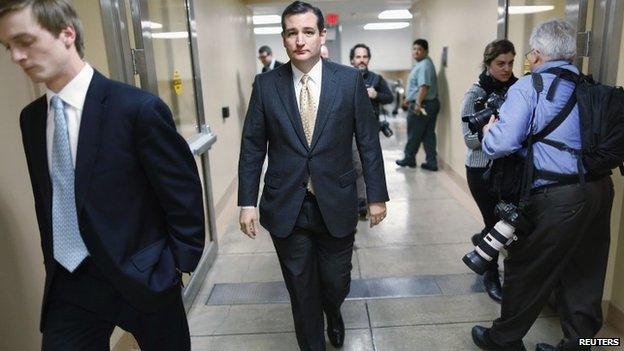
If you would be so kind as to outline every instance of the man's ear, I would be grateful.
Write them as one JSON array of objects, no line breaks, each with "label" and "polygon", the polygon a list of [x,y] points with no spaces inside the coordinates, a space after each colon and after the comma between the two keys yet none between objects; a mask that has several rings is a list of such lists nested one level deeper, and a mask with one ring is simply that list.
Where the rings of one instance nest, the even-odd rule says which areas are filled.
[{"label": "man's ear", "polygon": [[320,31],[319,35],[321,39],[321,43],[323,46],[326,42],[326,38],[327,30],[326,28],[322,28],[324,29]]},{"label": "man's ear", "polygon": [[532,63],[535,64],[540,62],[541,60],[542,62],[542,53],[538,50],[534,50],[533,61]]},{"label": "man's ear", "polygon": [[70,25],[69,25],[62,29],[59,35],[62,40],[67,48],[71,47],[75,42],[76,38],[76,32],[74,27]]}]

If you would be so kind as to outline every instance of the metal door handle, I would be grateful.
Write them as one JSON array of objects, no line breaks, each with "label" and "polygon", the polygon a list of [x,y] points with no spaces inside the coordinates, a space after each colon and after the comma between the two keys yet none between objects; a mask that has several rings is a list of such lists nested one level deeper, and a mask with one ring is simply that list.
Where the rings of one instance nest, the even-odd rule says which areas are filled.
[{"label": "metal door handle", "polygon": [[202,125],[198,134],[194,135],[187,140],[189,147],[194,156],[199,156],[208,151],[217,140],[217,135],[213,134],[208,125]]}]

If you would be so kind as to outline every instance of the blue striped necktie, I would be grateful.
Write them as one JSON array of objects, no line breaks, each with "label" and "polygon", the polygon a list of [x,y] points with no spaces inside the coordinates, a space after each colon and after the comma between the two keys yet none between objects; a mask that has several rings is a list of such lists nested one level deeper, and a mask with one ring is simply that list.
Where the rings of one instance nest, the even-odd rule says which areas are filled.
[{"label": "blue striped necktie", "polygon": [[79,230],[75,197],[75,174],[70,147],[67,123],[63,101],[57,96],[53,96],[50,102],[54,110],[54,130],[50,171],[53,191],[52,202],[52,217],[54,258],[69,271],[73,272],[89,254],[80,234]]}]

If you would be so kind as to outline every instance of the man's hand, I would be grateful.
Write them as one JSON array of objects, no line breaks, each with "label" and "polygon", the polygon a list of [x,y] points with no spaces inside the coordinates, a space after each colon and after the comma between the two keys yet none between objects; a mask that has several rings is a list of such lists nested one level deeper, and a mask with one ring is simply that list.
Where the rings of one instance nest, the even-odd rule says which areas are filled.
[{"label": "man's hand", "polygon": [[483,135],[487,134],[487,133],[490,128],[496,121],[496,118],[493,114],[490,118],[489,122],[482,128]]},{"label": "man's hand", "polygon": [[372,203],[368,204],[370,227],[371,228],[378,224],[385,218],[387,213],[386,209],[386,205],[385,202],[380,202],[378,203]]},{"label": "man's hand", "polygon": [[414,113],[417,115],[421,115],[422,106],[418,104],[415,103],[413,109]]},{"label": "man's hand", "polygon": [[408,111],[409,107],[409,101],[407,100],[403,97],[401,101],[401,106],[400,106],[404,111]]},{"label": "man's hand", "polygon": [[256,209],[254,207],[253,209],[249,208],[248,209],[242,208],[240,212],[239,221],[241,231],[248,236],[254,240],[257,234],[258,218],[256,213]]},{"label": "man's hand", "polygon": [[378,94],[376,90],[372,87],[368,87],[370,88],[367,88],[367,92],[370,99],[374,99],[376,98]]}]

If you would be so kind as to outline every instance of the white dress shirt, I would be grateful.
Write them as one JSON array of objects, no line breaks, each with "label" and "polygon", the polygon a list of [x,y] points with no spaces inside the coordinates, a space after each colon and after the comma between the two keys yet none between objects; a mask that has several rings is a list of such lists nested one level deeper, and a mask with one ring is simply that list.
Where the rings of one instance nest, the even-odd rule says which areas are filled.
[{"label": "white dress shirt", "polygon": [[[318,107],[320,98],[321,91],[322,73],[322,61],[320,58],[318,61],[307,74],[309,76],[308,85],[310,87],[312,95],[315,105],[315,110],[318,111]],[[305,74],[301,71],[291,62],[291,65],[293,73],[293,81],[297,104],[300,109],[300,97],[301,89],[303,85],[300,78]]]},{"label": "white dress shirt", "polygon": [[91,82],[94,72],[93,68],[89,64],[85,64],[81,71],[57,94],[49,89],[47,89],[46,94],[48,105],[47,121],[46,128],[47,154],[48,164],[51,165],[52,151],[52,147],[55,127],[54,118],[54,110],[50,104],[51,98],[56,95],[64,102],[64,110],[67,120],[67,124],[72,160],[75,169],[78,140],[81,118],[88,88]]}]

